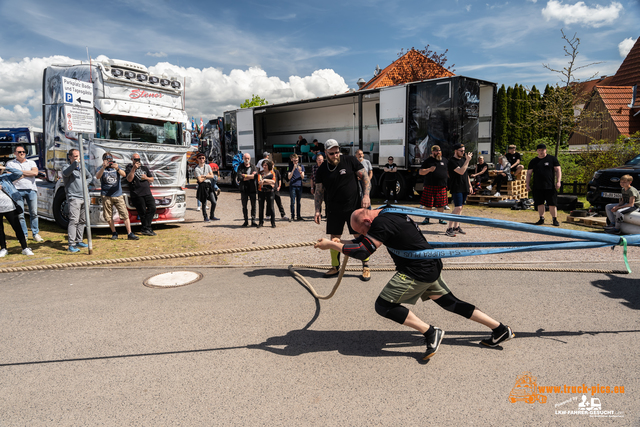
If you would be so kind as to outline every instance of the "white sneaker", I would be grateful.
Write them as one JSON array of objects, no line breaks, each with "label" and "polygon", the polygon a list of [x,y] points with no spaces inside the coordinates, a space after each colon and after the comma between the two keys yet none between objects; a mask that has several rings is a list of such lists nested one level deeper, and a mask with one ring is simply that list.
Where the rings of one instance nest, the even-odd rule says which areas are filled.
[{"label": "white sneaker", "polygon": [[450,210],[450,207],[447,205],[445,205],[444,209],[446,210]]},{"label": "white sneaker", "polygon": [[201,211],[201,206],[198,206],[197,209],[197,211]]},{"label": "white sneaker", "polygon": [[492,190],[492,185],[489,185],[485,188],[490,191]]},{"label": "white sneaker", "polygon": [[33,241],[34,240],[39,243],[44,242],[44,240],[39,234],[35,234],[33,237]]},{"label": "white sneaker", "polygon": [[498,192],[497,192],[493,195],[496,197],[501,197],[501,194]]},{"label": "white sneaker", "polygon": [[34,254],[30,248],[24,248],[26,249],[22,250],[22,254],[28,256],[33,256]]},{"label": "white sneaker", "polygon": [[5,257],[8,253],[7,249],[1,249],[0,252],[0,257]]}]

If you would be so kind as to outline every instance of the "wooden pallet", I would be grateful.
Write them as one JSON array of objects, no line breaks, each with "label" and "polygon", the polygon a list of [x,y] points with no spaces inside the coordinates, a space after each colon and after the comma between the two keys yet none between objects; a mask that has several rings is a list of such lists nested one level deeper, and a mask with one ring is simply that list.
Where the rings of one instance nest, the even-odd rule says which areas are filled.
[{"label": "wooden pallet", "polygon": [[519,197],[506,195],[498,197],[494,196],[470,195],[467,198],[467,203],[472,204],[479,204],[493,201],[496,202],[504,200],[518,200],[521,198]]},{"label": "wooden pallet", "polygon": [[566,219],[567,222],[572,222],[583,225],[596,228],[603,228],[606,224],[606,217],[574,217],[569,215]]}]

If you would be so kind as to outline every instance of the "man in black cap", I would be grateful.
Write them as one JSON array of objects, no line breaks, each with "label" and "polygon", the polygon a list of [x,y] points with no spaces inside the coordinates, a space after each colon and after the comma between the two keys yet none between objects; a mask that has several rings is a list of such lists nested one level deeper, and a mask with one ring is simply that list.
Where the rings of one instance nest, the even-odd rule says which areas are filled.
[{"label": "man in black cap", "polygon": [[[473,153],[465,153],[465,146],[459,142],[453,145],[454,155],[448,160],[449,187],[454,205],[454,209],[451,214],[460,215],[467,197],[469,193],[473,193],[471,182],[467,170]],[[454,237],[458,234],[466,234],[459,225],[458,222],[451,221],[449,227],[444,234],[450,237]]]},{"label": "man in black cap", "polygon": [[[364,167],[355,157],[348,155],[342,156],[338,142],[334,139],[328,139],[325,144],[327,160],[321,164],[316,173],[314,197],[315,205],[315,213],[314,220],[316,224],[320,224],[323,200],[326,207],[326,217],[327,221],[326,232],[330,235],[332,240],[340,238],[343,232],[345,223],[353,237],[359,237],[351,225],[350,218],[352,213],[357,209],[370,207],[370,192],[371,186],[368,175],[365,171]],[[339,251],[331,250],[331,269],[325,273],[323,277],[331,277],[339,274],[340,264]],[[371,274],[368,264],[368,256],[363,261],[363,270],[361,280],[366,281],[370,280]],[[362,184],[363,194],[360,198],[358,179]]]},{"label": "man in black cap", "polygon": [[[560,225],[557,219],[557,191],[561,185],[561,178],[562,176],[560,163],[556,157],[547,154],[546,145],[542,143],[537,145],[537,157],[533,159],[529,162],[526,178],[526,190],[533,192],[534,205],[537,207],[540,217],[539,221],[534,225],[544,225],[545,201],[549,206],[549,211],[552,217],[554,227]],[[532,175],[534,178],[533,183],[533,187],[530,186]]]}]

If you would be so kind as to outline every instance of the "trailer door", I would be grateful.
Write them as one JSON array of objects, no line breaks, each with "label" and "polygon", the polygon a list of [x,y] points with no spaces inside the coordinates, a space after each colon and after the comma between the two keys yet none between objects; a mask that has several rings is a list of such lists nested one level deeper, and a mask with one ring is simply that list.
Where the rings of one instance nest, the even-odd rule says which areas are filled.
[{"label": "trailer door", "polygon": [[406,118],[406,87],[405,85],[380,89],[380,107],[379,166],[386,164],[389,156],[394,157],[394,162],[400,167],[406,167],[405,156]]},{"label": "trailer door", "polygon": [[255,160],[254,130],[253,127],[253,118],[254,110],[250,108],[237,110],[237,130],[238,150],[244,153],[249,153]]}]

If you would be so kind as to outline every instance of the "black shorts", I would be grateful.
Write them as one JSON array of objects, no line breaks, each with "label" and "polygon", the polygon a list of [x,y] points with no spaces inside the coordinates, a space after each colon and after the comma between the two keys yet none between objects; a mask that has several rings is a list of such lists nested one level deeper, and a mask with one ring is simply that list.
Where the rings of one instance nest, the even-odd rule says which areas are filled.
[{"label": "black shorts", "polygon": [[533,192],[534,206],[544,205],[546,201],[549,206],[557,206],[557,189],[533,189],[532,194]]},{"label": "black shorts", "polygon": [[351,228],[350,219],[353,210],[347,211],[338,210],[334,211],[327,208],[326,213],[327,220],[326,231],[327,234],[341,236],[343,233],[344,227],[345,221],[346,223],[350,234],[356,234],[356,232]]}]

